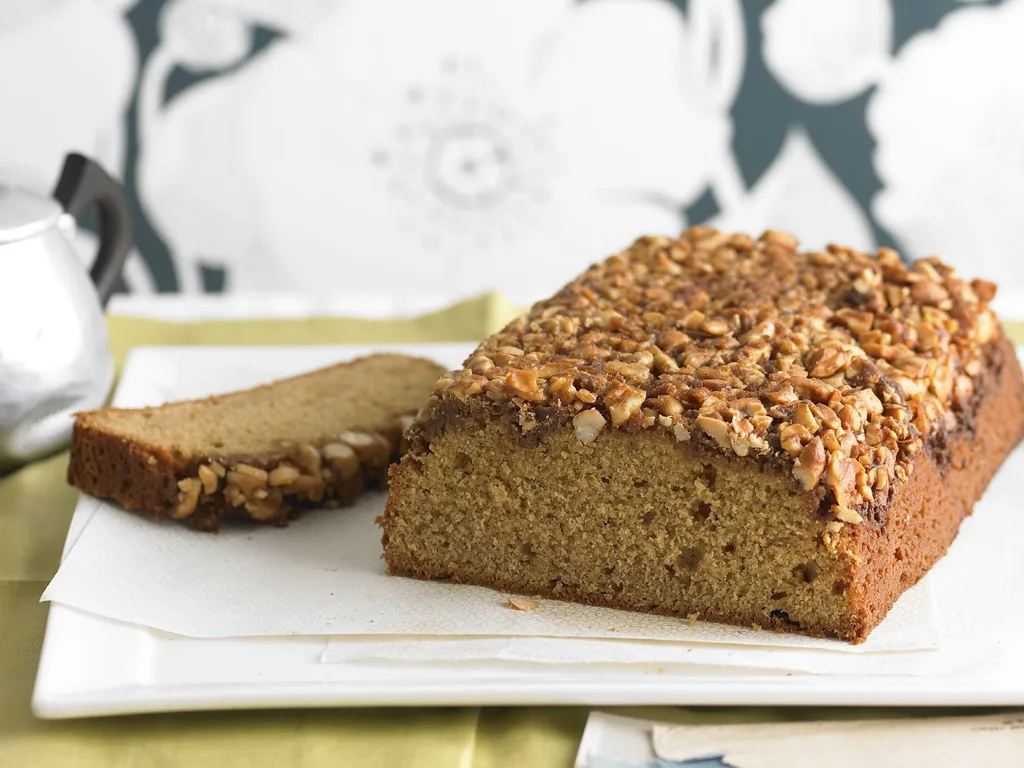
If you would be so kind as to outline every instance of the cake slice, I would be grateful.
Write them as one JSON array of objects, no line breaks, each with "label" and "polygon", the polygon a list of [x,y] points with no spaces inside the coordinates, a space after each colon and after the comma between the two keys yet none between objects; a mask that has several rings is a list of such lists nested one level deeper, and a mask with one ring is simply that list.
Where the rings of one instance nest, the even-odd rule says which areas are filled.
[{"label": "cake slice", "polygon": [[421,578],[439,578],[597,605],[863,641],[901,595],[945,553],[965,516],[1024,431],[1024,390],[1020,365],[988,304],[996,290],[990,282],[961,280],[937,258],[925,259],[908,268],[891,248],[872,255],[837,246],[801,253],[793,235],[770,230],[757,239],[698,226],[677,239],[645,238],[587,272],[479,346],[463,367],[442,377],[408,433],[412,450],[391,472],[391,494],[382,520],[385,558],[391,573]]},{"label": "cake slice", "polygon": [[120,502],[124,507],[190,522],[197,529],[216,530],[222,517],[239,514],[257,521],[282,524],[302,506],[337,506],[351,502],[364,488],[384,481],[388,466],[404,448],[400,436],[444,369],[428,360],[393,354],[378,354],[235,393],[141,409],[105,409],[78,414],[73,431],[68,481],[90,495]]}]

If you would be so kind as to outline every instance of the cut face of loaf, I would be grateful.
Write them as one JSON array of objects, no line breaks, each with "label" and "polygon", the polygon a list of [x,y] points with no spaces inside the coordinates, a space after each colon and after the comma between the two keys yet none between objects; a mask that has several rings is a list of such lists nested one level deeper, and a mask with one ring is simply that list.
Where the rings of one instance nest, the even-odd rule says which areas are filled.
[{"label": "cut face of loaf", "polygon": [[601,605],[863,641],[897,599],[941,557],[1003,459],[1024,434],[1024,382],[1015,356],[987,305],[995,286],[962,281],[935,259],[906,268],[892,250],[871,256],[835,246],[823,253],[799,253],[791,236],[770,231],[757,240],[696,227],[677,240],[650,237],[593,269],[480,346],[462,370],[445,375],[410,430],[411,452],[392,472],[391,495],[383,521],[385,558],[392,574],[438,578]]},{"label": "cut face of loaf", "polygon": [[90,495],[116,500],[127,508],[188,521],[196,528],[215,531],[222,516],[237,515],[282,524],[303,505],[337,506],[350,502],[366,487],[384,481],[389,464],[406,449],[400,437],[443,369],[428,360],[383,353],[240,392],[143,409],[107,409],[79,414],[74,427],[68,481]]}]

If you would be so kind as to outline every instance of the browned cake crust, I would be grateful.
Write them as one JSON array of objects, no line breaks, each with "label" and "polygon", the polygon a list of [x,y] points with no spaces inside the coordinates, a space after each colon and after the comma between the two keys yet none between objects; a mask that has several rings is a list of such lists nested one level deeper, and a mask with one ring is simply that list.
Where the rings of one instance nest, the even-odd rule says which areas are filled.
[{"label": "browned cake crust", "polygon": [[335,507],[350,503],[366,488],[385,482],[388,466],[408,448],[401,435],[419,404],[429,394],[442,368],[429,361],[400,355],[375,355],[251,389],[194,401],[183,401],[145,409],[104,409],[76,415],[67,480],[89,495],[115,500],[126,508],[187,521],[198,530],[216,530],[224,516],[243,516],[258,522],[284,524],[305,506]]},{"label": "browned cake crust", "polygon": [[914,457],[914,470],[909,481],[896,490],[884,526],[848,526],[846,542],[855,559],[849,596],[855,608],[853,628],[861,639],[882,620],[903,591],[916,583],[943,556],[956,536],[963,519],[969,515],[1008,454],[1024,437],[1024,385],[1015,351],[1007,339],[1001,338],[990,346],[978,396],[973,399],[971,412],[961,428],[950,431],[943,445],[934,444]]},{"label": "browned cake crust", "polygon": [[768,231],[758,240],[696,227],[679,239],[647,238],[591,270],[480,346],[462,370],[445,375],[409,432],[413,450],[392,472],[391,495],[382,523],[389,571],[424,578],[443,578],[609,606],[753,625],[863,641],[897,599],[942,556],[1000,464],[1024,434],[1024,383],[1016,357],[988,306],[996,287],[984,281],[965,282],[935,258],[906,267],[889,248],[873,256],[834,246],[823,252],[799,253],[792,235]]}]

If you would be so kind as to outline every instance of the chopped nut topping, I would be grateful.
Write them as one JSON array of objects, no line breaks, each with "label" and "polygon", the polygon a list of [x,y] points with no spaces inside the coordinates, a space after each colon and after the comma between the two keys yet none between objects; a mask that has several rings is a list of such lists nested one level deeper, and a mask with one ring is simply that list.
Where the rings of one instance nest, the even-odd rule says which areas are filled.
[{"label": "chopped nut topping", "polygon": [[795,482],[808,492],[822,486],[834,499],[833,513],[846,523],[859,521],[866,506],[891,497],[889,487],[906,481],[912,471],[911,457],[936,434],[952,426],[977,392],[985,346],[1001,336],[998,322],[988,305],[997,289],[985,280],[965,281],[934,257],[906,266],[891,248],[869,254],[836,245],[819,252],[799,252],[795,236],[770,229],[757,239],[695,226],[678,238],[648,237],[590,269],[557,294],[482,343],[461,370],[446,374],[416,419],[426,422],[444,401],[518,401],[524,429],[539,430],[544,421],[529,414],[539,408],[571,413],[574,432],[582,443],[593,442],[606,426],[629,431],[652,429],[669,430],[677,441],[694,441],[740,457],[773,452],[790,467]]},{"label": "chopped nut topping", "polygon": [[783,424],[779,432],[780,444],[783,450],[793,456],[798,456],[803,450],[803,446],[812,439],[813,433],[806,427],[800,424],[791,424],[787,425]]},{"label": "chopped nut topping", "polygon": [[971,281],[971,286],[977,297],[980,301],[988,303],[994,299],[997,291],[997,286],[991,282],[979,279],[976,279]]},{"label": "chopped nut topping", "polygon": [[208,465],[200,465],[198,468],[198,479],[202,484],[204,492],[209,495],[217,492],[219,479],[217,474]]},{"label": "chopped nut topping", "polygon": [[270,486],[274,487],[288,485],[296,480],[300,477],[300,472],[296,468],[286,464],[281,464],[269,473],[268,480]]},{"label": "chopped nut topping", "polygon": [[194,513],[197,506],[202,486],[201,482],[196,478],[186,478],[177,483],[179,490],[178,499],[178,503],[169,515],[174,519],[183,519],[188,517]]},{"label": "chopped nut topping", "polygon": [[604,428],[607,422],[601,413],[595,409],[587,409],[576,415],[573,420],[575,435],[580,442],[586,444],[593,442]]},{"label": "chopped nut topping", "polygon": [[701,415],[697,417],[697,424],[704,432],[712,438],[726,451],[732,451],[732,445],[729,424],[722,420],[711,416]]},{"label": "chopped nut topping", "polygon": [[244,505],[246,510],[252,518],[258,521],[264,521],[272,519],[277,515],[281,508],[283,501],[283,495],[279,489],[274,489],[269,492],[264,490],[258,491],[254,500],[246,501]]},{"label": "chopped nut topping", "polygon": [[322,459],[319,451],[314,446],[303,444],[294,447],[295,455],[292,457],[295,464],[302,470],[304,474],[316,477],[320,476],[322,464]]},{"label": "chopped nut topping", "polygon": [[819,422],[812,411],[809,403],[805,402],[799,402],[794,412],[794,422],[806,428],[812,434],[816,432],[819,428]]},{"label": "chopped nut topping", "polygon": [[837,505],[834,509],[834,512],[838,520],[845,522],[856,524],[862,522],[862,516],[855,511],[841,505]]},{"label": "chopped nut topping", "polygon": [[237,487],[248,497],[253,497],[256,490],[266,486],[269,478],[267,471],[239,463],[233,470],[228,470],[226,478],[228,483]]},{"label": "chopped nut topping", "polygon": [[347,479],[358,474],[360,470],[359,459],[355,450],[349,445],[345,443],[330,443],[323,446],[321,450],[325,461],[335,470],[342,479]]},{"label": "chopped nut topping", "polygon": [[613,426],[620,426],[632,417],[640,409],[647,397],[645,392],[624,386],[606,396],[609,406],[609,411]]},{"label": "chopped nut topping", "polygon": [[[381,465],[386,465],[389,461],[392,454],[391,444],[382,435],[372,432],[345,432],[338,436],[339,441],[352,449],[361,463]],[[341,453],[336,449],[331,449],[336,458]]]},{"label": "chopped nut topping", "polygon": [[802,448],[794,463],[793,474],[805,490],[810,490],[816,487],[824,471],[826,462],[826,453],[820,438],[815,437]]},{"label": "chopped nut topping", "polygon": [[228,484],[224,489],[223,493],[225,498],[232,506],[237,507],[241,506],[246,502],[246,498],[243,492],[237,486]]},{"label": "chopped nut topping", "polygon": [[847,353],[841,348],[831,344],[814,349],[808,357],[809,371],[810,375],[816,378],[821,378],[831,376],[845,367],[847,360]]},{"label": "chopped nut topping", "polygon": [[538,377],[535,371],[517,369],[510,372],[506,380],[506,386],[514,395],[531,402],[544,402],[547,398],[538,385]]}]

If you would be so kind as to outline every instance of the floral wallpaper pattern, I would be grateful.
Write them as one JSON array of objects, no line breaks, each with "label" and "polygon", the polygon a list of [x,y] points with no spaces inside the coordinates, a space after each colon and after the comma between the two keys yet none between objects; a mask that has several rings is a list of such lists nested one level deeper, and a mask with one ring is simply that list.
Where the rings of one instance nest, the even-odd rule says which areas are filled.
[{"label": "floral wallpaper pattern", "polygon": [[[498,287],[515,298],[536,298],[643,232],[673,233],[695,222],[756,231],[769,226],[793,229],[812,248],[833,240],[865,248],[893,244],[912,257],[940,252],[969,273],[982,273],[1024,287],[1024,262],[1016,254],[1024,233],[1024,0],[974,3],[928,0],[357,0],[6,0],[0,4],[0,72],[23,74],[0,78],[0,172],[48,190],[68,148],[90,153],[123,178],[134,208],[138,247],[125,274],[124,291],[366,293],[454,297]],[[92,236],[82,232],[83,260]]]}]

